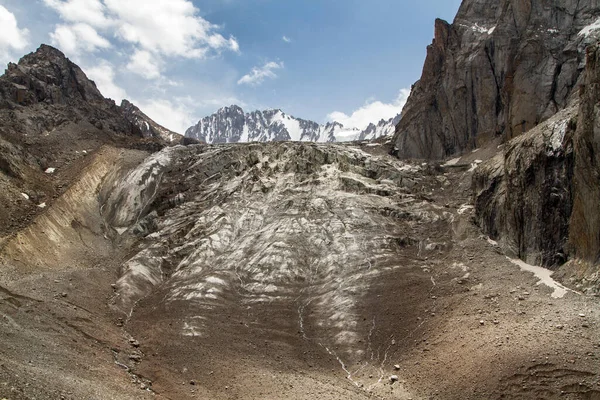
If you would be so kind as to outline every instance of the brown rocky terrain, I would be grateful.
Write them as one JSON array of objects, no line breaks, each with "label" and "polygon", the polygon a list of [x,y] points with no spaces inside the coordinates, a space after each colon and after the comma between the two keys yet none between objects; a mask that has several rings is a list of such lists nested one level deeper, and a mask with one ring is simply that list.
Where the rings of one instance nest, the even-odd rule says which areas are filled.
[{"label": "brown rocky terrain", "polygon": [[[440,121],[460,115],[462,104],[440,109],[439,119],[419,100],[427,78],[418,83],[399,127],[414,125],[427,114],[432,122],[421,125],[432,145],[430,153],[421,153],[423,142],[407,153],[384,140],[352,144],[270,143],[172,146],[178,139],[126,101],[119,106],[103,97],[84,72],[48,45],[10,66],[0,80],[0,333],[0,399],[486,399],[600,399],[600,305],[598,301],[597,156],[598,49],[589,47],[586,63],[578,51],[586,40],[575,37],[597,13],[595,3],[492,2],[465,0],[453,27],[439,22],[425,70],[438,82],[457,83],[428,64],[445,66],[452,55],[482,57],[480,40],[466,31],[489,35],[517,50],[512,78],[543,75],[545,82],[510,92],[511,115],[520,118],[521,104],[531,105],[525,125],[534,128],[508,141],[517,131],[488,136],[486,126],[501,126],[504,117],[486,119],[487,107],[472,114],[481,120],[463,143]],[[545,56],[567,44],[547,39],[537,43],[530,27],[539,22],[545,30],[563,28],[557,35],[577,47],[562,54],[558,75],[549,58],[530,58],[540,50]],[[402,161],[389,154],[394,146],[401,154],[432,158],[465,151],[450,161]],[[546,72],[555,77],[554,105],[548,106]],[[492,17],[503,23],[494,28],[483,24]]]}]

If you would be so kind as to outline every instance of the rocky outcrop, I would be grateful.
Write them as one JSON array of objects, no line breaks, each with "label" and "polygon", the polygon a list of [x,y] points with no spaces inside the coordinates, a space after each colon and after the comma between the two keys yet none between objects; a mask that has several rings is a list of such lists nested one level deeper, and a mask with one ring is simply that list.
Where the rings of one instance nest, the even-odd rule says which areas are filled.
[{"label": "rocky outcrop", "polygon": [[439,159],[478,147],[494,137],[501,136],[509,140],[529,130],[567,106],[581,77],[584,64],[584,50],[586,45],[594,41],[599,31],[600,4],[594,0],[542,2],[527,0],[505,0],[494,2],[479,0],[464,0],[453,24],[438,19],[435,24],[435,37],[428,49],[422,76],[413,88],[394,136],[395,152],[399,157]]}]

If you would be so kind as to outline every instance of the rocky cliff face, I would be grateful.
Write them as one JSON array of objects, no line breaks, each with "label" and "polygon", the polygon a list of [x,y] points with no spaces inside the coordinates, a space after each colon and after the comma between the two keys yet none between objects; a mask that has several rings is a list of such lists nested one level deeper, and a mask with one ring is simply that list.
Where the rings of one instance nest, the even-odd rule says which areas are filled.
[{"label": "rocky cliff face", "polygon": [[596,46],[588,47],[585,85],[582,89],[577,128],[573,143],[575,158],[573,186],[573,211],[570,222],[570,245],[574,256],[592,264],[597,264],[600,260],[600,214],[599,210],[600,200],[600,111],[598,107],[600,100],[600,48]]},{"label": "rocky cliff face", "polygon": [[506,252],[531,264],[550,266],[558,266],[567,260],[567,244],[569,232],[569,220],[572,208],[571,189],[571,181],[573,174],[573,149],[569,142],[576,122],[577,107],[573,106],[563,110],[544,123],[506,144],[498,155],[476,169],[473,178],[477,222],[491,238],[500,241]]},{"label": "rocky cliff face", "polygon": [[247,114],[238,106],[234,106],[221,108],[218,112],[201,120],[197,124],[186,131],[185,136],[208,143],[221,143],[291,141],[332,142],[374,139],[391,134],[394,118],[387,121],[380,121],[377,125],[372,124],[365,130],[349,129],[337,122],[330,122],[324,125],[311,121],[300,119],[286,114],[280,110],[255,111]]},{"label": "rocky cliff face", "polygon": [[531,263],[540,263],[547,266],[558,266],[571,259],[561,270],[561,274],[575,280],[582,289],[597,290],[600,282],[597,266],[600,254],[600,218],[598,212],[600,201],[600,171],[599,167],[600,141],[599,131],[600,117],[597,106],[600,101],[600,52],[597,46],[590,46],[587,51],[587,63],[580,97],[568,107],[534,129],[506,144],[503,151],[476,171],[473,181],[477,223],[492,237],[501,241],[505,248]]},{"label": "rocky cliff face", "polygon": [[478,147],[498,135],[508,140],[527,131],[566,107],[580,79],[584,64],[584,48],[598,38],[599,30],[600,3],[596,0],[561,0],[552,2],[525,0],[505,0],[493,2],[480,0],[464,0],[453,24],[438,19],[435,24],[435,38],[429,47],[421,79],[415,84],[394,137],[396,155],[401,157],[438,159]]}]

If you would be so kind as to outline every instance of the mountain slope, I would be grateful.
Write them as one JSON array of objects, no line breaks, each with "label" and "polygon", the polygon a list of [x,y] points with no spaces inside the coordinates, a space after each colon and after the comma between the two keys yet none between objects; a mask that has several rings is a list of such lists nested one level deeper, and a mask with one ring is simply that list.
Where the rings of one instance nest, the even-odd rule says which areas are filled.
[{"label": "mountain slope", "polygon": [[280,110],[255,111],[250,113],[245,113],[241,107],[233,105],[219,110],[214,114],[204,118],[186,131],[185,136],[208,143],[235,143],[258,142],[285,141],[336,142],[343,141],[373,139],[393,133],[392,124],[392,119],[388,121],[380,121],[378,125],[371,124],[364,132],[357,129],[347,129],[341,124],[337,122],[330,122],[324,125],[311,121],[300,119],[286,114]]},{"label": "mountain slope", "polygon": [[[62,52],[50,46],[42,45],[36,52],[26,55],[16,64],[11,63],[0,79],[0,183],[3,189],[0,194],[0,242],[3,235],[25,224],[38,214],[68,187],[74,177],[87,165],[89,156],[106,144],[157,150],[172,141],[162,139],[169,131],[159,126],[133,106],[119,107],[111,100],[105,99],[95,85],[79,67],[66,58]],[[152,128],[148,132],[140,128],[147,125]]]},{"label": "mountain slope", "polygon": [[428,49],[421,79],[415,84],[396,129],[394,140],[397,156],[402,157],[439,159],[478,147],[499,136],[507,140],[520,135],[567,106],[570,96],[575,92],[583,70],[585,46],[595,41],[600,31],[594,28],[600,13],[600,5],[594,0],[561,0],[552,2],[503,0],[494,2],[482,0],[464,0],[452,25],[438,19],[435,24],[435,37]]}]

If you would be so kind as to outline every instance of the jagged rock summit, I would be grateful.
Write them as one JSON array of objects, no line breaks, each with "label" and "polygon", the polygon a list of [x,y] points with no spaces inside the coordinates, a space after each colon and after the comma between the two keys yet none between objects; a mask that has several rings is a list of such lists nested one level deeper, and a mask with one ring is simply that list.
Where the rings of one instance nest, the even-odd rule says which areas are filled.
[{"label": "jagged rock summit", "polygon": [[354,140],[365,140],[374,139],[392,134],[398,117],[380,121],[377,125],[372,124],[364,130],[346,128],[338,122],[329,122],[323,125],[307,120],[297,118],[289,115],[279,109],[274,109],[245,113],[243,109],[235,104],[231,106],[222,108],[215,113],[200,120],[196,125],[191,127],[186,131],[185,136],[208,143],[232,143],[285,141],[326,142],[336,142]]},{"label": "jagged rock summit", "polygon": [[428,49],[422,76],[413,88],[394,136],[395,152],[400,158],[418,158],[439,159],[476,148],[498,137],[508,140],[527,131],[565,107],[580,82],[585,60],[585,47],[596,40],[600,31],[600,6],[596,0],[560,0],[551,2],[526,0],[504,0],[500,1],[464,0],[452,25],[440,19],[435,22],[435,37]]}]

